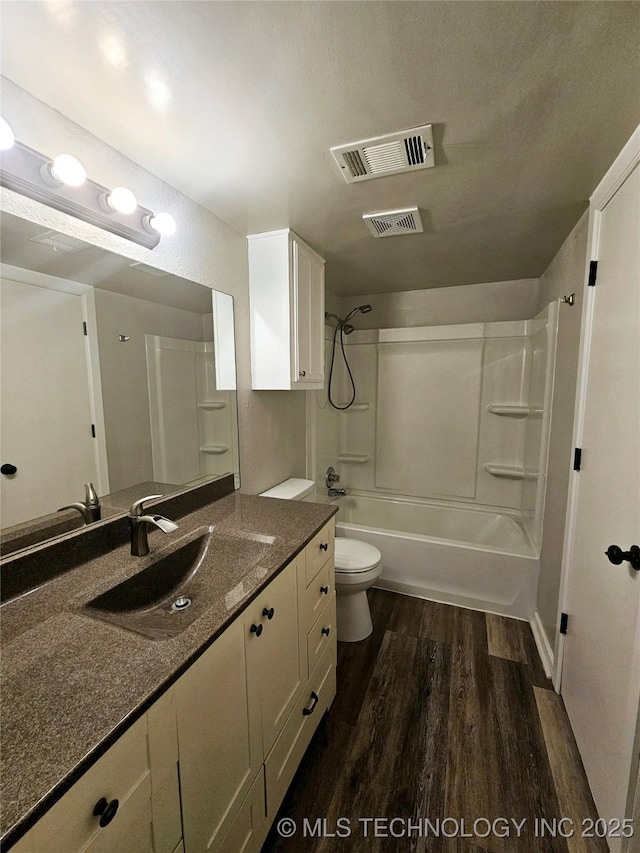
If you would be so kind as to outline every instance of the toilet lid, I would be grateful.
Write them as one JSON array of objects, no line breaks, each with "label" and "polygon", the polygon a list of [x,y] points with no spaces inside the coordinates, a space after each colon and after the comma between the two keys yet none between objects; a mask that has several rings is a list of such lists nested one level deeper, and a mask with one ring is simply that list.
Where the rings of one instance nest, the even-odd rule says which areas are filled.
[{"label": "toilet lid", "polygon": [[381,560],[381,552],[375,547],[362,541],[339,537],[335,539],[335,563],[336,571],[347,572],[361,572],[369,570],[378,564]]}]

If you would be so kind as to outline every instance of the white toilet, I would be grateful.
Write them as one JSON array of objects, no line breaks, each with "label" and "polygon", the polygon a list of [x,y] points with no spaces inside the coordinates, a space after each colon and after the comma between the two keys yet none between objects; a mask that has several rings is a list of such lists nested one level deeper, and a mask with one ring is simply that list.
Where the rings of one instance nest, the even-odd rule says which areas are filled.
[{"label": "white toilet", "polygon": [[366,590],[371,587],[382,572],[381,552],[375,547],[359,540],[335,537],[335,570],[337,602],[337,630],[338,640],[344,642],[356,642],[364,639],[372,633],[373,627]]},{"label": "white toilet", "polygon": [[[364,639],[371,634],[373,627],[366,591],[371,587],[382,571],[381,552],[374,546],[359,540],[335,537],[335,572],[337,611],[337,637],[340,642],[356,642]],[[262,493],[261,496],[311,502],[315,501],[315,481],[293,478],[281,483]]]}]

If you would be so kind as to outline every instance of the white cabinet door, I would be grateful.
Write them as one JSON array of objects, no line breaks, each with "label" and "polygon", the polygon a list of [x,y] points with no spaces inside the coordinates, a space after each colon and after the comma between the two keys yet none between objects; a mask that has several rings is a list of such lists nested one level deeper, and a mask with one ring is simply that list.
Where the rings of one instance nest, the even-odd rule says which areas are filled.
[{"label": "white cabinet door", "polygon": [[258,775],[224,839],[223,848],[224,853],[260,853],[261,847],[269,827],[266,820],[264,771],[262,768]]},{"label": "white cabinet door", "polygon": [[298,240],[293,240],[293,342],[294,349],[292,361],[293,369],[292,381],[299,384],[324,382],[324,266],[310,250]]},{"label": "white cabinet door", "polygon": [[249,236],[249,274],[251,339],[252,386],[253,390],[308,390],[324,388],[324,260],[289,229],[277,231]]},{"label": "white cabinet door", "polygon": [[299,563],[304,560],[304,555],[300,555],[275,578],[258,598],[247,609],[245,616],[245,633],[247,653],[247,675],[250,688],[250,701],[261,709],[262,723],[263,755],[267,755],[300,695],[306,680],[305,649],[301,648],[299,643],[297,576]]},{"label": "white cabinet door", "polygon": [[270,824],[273,820],[314,733],[322,717],[331,704],[336,692],[336,645],[335,640],[325,651],[306,686],[268,757],[265,766],[267,805],[267,818]]},{"label": "white cabinet door", "polygon": [[[151,782],[148,759],[147,720],[144,716],[134,724],[79,780],[43,817],[30,832],[28,837],[35,853],[112,853],[153,853],[151,795]],[[103,811],[96,815],[97,804],[102,804]],[[104,826],[100,826],[100,814],[106,819]]]},{"label": "white cabinet door", "polygon": [[176,684],[177,720],[185,853],[201,853],[223,849],[223,841],[263,762],[258,717],[250,707],[246,678],[244,622],[242,618],[236,620],[190,668]]}]

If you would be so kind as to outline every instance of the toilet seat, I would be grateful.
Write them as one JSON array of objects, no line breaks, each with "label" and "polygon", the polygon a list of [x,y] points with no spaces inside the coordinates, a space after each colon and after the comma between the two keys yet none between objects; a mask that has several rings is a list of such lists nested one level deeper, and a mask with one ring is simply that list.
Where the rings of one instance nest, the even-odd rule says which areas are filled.
[{"label": "toilet seat", "polygon": [[382,558],[380,551],[374,546],[359,540],[354,540],[336,536],[335,543],[335,566],[336,574],[357,574],[367,572],[378,566]]}]

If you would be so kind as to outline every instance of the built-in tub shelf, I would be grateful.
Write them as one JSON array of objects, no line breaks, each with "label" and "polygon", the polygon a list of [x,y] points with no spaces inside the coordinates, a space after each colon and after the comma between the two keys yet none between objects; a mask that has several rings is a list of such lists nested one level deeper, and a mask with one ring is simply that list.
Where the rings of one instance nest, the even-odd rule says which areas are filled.
[{"label": "built-in tub shelf", "polygon": [[541,415],[544,409],[537,407],[531,407],[526,404],[517,404],[492,404],[487,406],[488,411],[497,415],[515,417],[526,417],[530,415]]},{"label": "built-in tub shelf", "polygon": [[363,454],[339,454],[337,458],[341,462],[348,463],[363,464],[369,461],[369,455]]},{"label": "built-in tub shelf", "polygon": [[198,407],[205,410],[218,410],[227,407],[227,401],[204,401],[198,403]]},{"label": "built-in tub shelf", "polygon": [[208,444],[200,447],[200,451],[207,454],[213,454],[218,455],[226,453],[229,449],[229,445]]},{"label": "built-in tub shelf", "polygon": [[489,463],[485,463],[483,467],[485,471],[496,477],[519,480],[537,479],[537,472],[527,471],[521,466],[500,465]]},{"label": "built-in tub shelf", "polygon": [[341,409],[340,411],[347,413],[359,411],[366,411],[370,409],[370,403],[360,403],[358,404],[354,404],[349,407],[345,409]]}]

